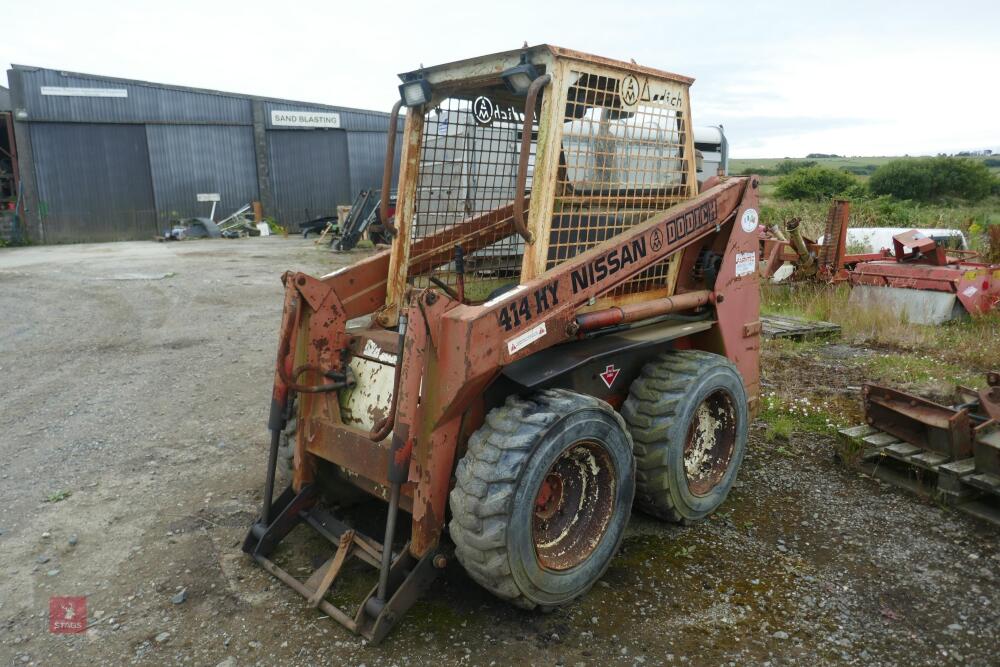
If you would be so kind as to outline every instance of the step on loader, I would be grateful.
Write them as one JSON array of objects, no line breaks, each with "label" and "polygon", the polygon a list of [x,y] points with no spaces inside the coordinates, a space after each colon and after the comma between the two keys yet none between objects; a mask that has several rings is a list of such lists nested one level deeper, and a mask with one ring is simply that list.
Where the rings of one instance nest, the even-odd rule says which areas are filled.
[{"label": "step on loader", "polygon": [[[243,551],[328,616],[377,644],[453,557],[476,583],[517,607],[551,609],[583,596],[602,575],[620,545],[633,507],[665,520],[690,524],[708,516],[724,501],[739,470],[759,392],[758,183],[755,177],[712,178],[698,191],[688,77],[543,44],[401,74],[400,99],[391,115],[381,205],[392,248],[322,277],[287,271],[269,425],[271,436],[262,511],[247,535]],[[326,561],[304,580],[280,564],[291,549],[277,548],[293,529],[305,525],[330,543]],[[330,589],[348,576],[351,557],[375,569],[370,588],[355,610],[345,612]],[[382,500],[385,515],[367,535],[343,508],[343,493],[353,489]],[[395,216],[388,216],[398,113],[405,107]],[[284,441],[291,455],[291,484],[273,499]]]}]

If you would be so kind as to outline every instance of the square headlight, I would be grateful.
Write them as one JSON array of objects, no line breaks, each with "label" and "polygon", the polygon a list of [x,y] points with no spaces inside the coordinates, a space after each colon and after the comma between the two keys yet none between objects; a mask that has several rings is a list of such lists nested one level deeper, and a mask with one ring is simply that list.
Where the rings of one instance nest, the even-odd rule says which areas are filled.
[{"label": "square headlight", "polygon": [[429,102],[431,98],[431,87],[428,81],[424,79],[418,79],[416,80],[404,83],[399,86],[400,95],[404,105],[408,107],[414,107],[423,105]]}]

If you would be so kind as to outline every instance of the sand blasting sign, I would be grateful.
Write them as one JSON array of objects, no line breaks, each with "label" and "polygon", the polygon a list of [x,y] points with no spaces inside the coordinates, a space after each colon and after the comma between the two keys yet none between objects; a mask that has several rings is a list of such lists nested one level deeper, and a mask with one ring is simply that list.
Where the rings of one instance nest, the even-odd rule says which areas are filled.
[{"label": "sand blasting sign", "polygon": [[339,112],[329,112],[299,111],[285,110],[271,110],[271,122],[273,126],[320,128],[331,128],[336,129],[341,127]]}]

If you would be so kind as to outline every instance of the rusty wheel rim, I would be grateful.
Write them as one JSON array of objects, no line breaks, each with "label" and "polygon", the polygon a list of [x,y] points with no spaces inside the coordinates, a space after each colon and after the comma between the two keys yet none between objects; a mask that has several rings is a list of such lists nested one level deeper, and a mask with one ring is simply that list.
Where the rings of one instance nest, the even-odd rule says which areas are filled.
[{"label": "rusty wheel rim", "polygon": [[709,395],[696,409],[689,428],[684,449],[684,469],[689,491],[696,496],[706,496],[722,481],[731,462],[736,442],[736,411],[734,401],[728,392],[720,390]]},{"label": "rusty wheel rim", "polygon": [[609,454],[598,442],[580,441],[567,447],[549,468],[536,494],[532,524],[532,537],[539,564],[550,570],[566,570],[581,564],[594,552],[608,528],[614,507],[615,489],[615,469]]}]

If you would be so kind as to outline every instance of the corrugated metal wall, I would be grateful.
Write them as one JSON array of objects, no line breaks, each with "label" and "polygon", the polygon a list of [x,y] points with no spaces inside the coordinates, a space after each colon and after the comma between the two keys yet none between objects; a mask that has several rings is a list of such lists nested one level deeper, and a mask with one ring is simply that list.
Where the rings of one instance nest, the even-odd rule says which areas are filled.
[{"label": "corrugated metal wall", "polygon": [[37,171],[39,202],[47,242],[110,241],[150,238],[156,231],[153,191],[150,176],[145,126],[126,124],[85,124],[41,123],[31,125],[31,140],[36,164],[46,165]]},{"label": "corrugated metal wall", "polygon": [[[387,141],[387,132],[362,132],[358,131],[347,133],[349,159],[352,166],[350,171],[351,181],[351,192],[356,195],[361,189],[381,188]],[[393,177],[398,176],[401,141],[397,141],[394,165]]]},{"label": "corrugated metal wall", "polygon": [[352,198],[347,133],[342,130],[274,130],[268,132],[268,145],[271,158],[271,180],[276,210],[274,214],[279,223],[294,231],[301,222],[324,215],[335,215],[337,204],[351,204]]},{"label": "corrugated metal wall", "polygon": [[[37,219],[29,220],[29,227],[46,230],[45,242],[91,241],[132,238],[145,239],[165,229],[170,218],[207,216],[212,205],[196,202],[196,193],[219,192],[222,200],[216,209],[217,220],[255,198],[273,202],[265,212],[293,230],[306,219],[336,213],[336,205],[350,203],[360,189],[380,188],[389,117],[387,113],[233,94],[14,65],[8,73],[16,106],[27,114],[16,122],[33,139],[38,136],[39,148],[24,166],[37,181],[38,205],[30,207]],[[338,113],[341,129],[299,129],[272,125],[272,110]],[[100,89],[89,94],[42,94],[42,87],[61,89]],[[255,124],[253,106],[265,111]],[[397,142],[396,175],[401,144]]]},{"label": "corrugated metal wall", "polygon": [[151,173],[160,227],[164,228],[171,218],[184,217],[208,217],[212,204],[197,203],[195,195],[199,193],[219,193],[222,198],[216,209],[218,220],[258,197],[257,177],[252,127],[246,126],[191,125],[148,125],[147,130]]},{"label": "corrugated metal wall", "polygon": [[[19,70],[24,82],[22,107],[26,109],[31,121],[48,120],[86,122],[202,122],[251,124],[252,120],[249,98],[216,94],[209,91],[200,92],[139,82],[127,82],[110,78],[71,75],[44,69]],[[41,87],[123,89],[127,91],[127,97],[82,97],[42,94]]]}]

